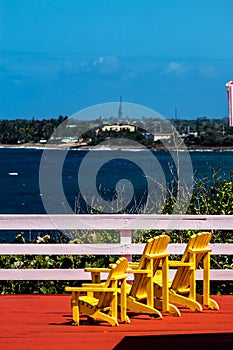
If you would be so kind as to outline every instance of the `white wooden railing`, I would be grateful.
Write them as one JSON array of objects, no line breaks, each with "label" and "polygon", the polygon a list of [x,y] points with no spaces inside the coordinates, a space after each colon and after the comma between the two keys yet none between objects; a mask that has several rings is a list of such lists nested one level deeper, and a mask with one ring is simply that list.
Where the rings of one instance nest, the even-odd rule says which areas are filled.
[{"label": "white wooden railing", "polygon": [[[4,243],[0,244],[0,255],[110,255],[128,256],[129,261],[134,254],[141,255],[145,244],[132,244],[132,230],[147,230],[151,229],[160,230],[166,230],[168,234],[173,230],[182,230],[189,229],[203,231],[210,231],[219,229],[224,230],[233,230],[233,215],[155,215],[104,215],[0,215],[0,228],[3,234],[5,230],[62,230],[120,230],[120,243],[112,244],[8,244]],[[82,269],[0,269],[0,280],[88,280],[92,277]],[[210,244],[213,255],[233,255],[233,244],[224,243]],[[211,280],[233,280],[233,269],[218,269],[216,270],[211,270]],[[186,244],[176,243],[178,244],[169,244],[168,250],[172,254],[183,254]],[[202,279],[202,271],[198,269],[197,279]],[[174,271],[170,271],[171,278]]]}]

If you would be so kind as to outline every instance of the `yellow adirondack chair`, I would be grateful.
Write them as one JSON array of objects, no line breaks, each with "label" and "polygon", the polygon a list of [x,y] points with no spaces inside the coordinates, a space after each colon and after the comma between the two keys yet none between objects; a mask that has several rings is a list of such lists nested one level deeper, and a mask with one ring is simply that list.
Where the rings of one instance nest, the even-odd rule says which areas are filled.
[{"label": "yellow adirondack chair", "polygon": [[[187,307],[193,311],[202,311],[202,304],[211,309],[219,309],[218,303],[210,298],[210,255],[211,249],[208,245],[212,235],[208,232],[202,232],[191,236],[182,257],[181,261],[169,261],[169,267],[177,267],[175,275],[172,281],[169,281],[169,302]],[[203,294],[196,294],[196,270],[203,264]],[[162,299],[162,287],[163,283],[160,278],[155,276],[154,281],[155,286],[154,291],[156,297]]]},{"label": "yellow adirondack chair", "polygon": [[[81,287],[65,287],[65,291],[72,292],[72,311],[73,321],[75,325],[79,325],[80,314],[84,314],[94,319],[94,320],[99,319],[107,322],[114,326],[118,326],[118,293],[120,293],[121,305],[121,322],[129,322],[126,312],[126,279],[127,275],[125,273],[128,266],[128,260],[125,258],[120,258],[116,263],[111,265],[107,279],[104,283],[98,284],[86,284]],[[80,295],[80,293],[84,293],[85,291],[88,295]],[[96,293],[94,292],[98,292],[98,298]]]},{"label": "yellow adirondack chair", "polygon": [[[165,312],[169,312],[176,315],[180,315],[179,310],[173,305],[168,302],[168,258],[170,254],[167,252],[167,248],[170,238],[168,235],[161,235],[148,240],[145,246],[143,253],[139,262],[129,264],[129,268],[126,272],[135,274],[132,286],[127,285],[127,309],[136,312],[149,314],[153,317],[163,318],[159,309]],[[161,267],[162,269],[162,279],[161,298],[155,299],[154,296],[154,278]]]}]

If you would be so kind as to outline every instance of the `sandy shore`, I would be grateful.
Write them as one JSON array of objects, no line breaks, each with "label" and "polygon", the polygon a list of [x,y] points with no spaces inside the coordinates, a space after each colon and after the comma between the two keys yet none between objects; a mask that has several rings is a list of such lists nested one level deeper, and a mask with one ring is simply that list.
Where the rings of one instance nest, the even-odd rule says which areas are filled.
[{"label": "sandy shore", "polygon": [[[168,148],[166,148],[162,145],[158,145],[158,146],[153,148],[149,148],[142,146],[137,147],[137,144],[136,146],[131,144],[127,145],[122,145],[122,146],[118,144],[114,145],[113,144],[109,145],[105,145],[89,146],[85,144],[78,145],[75,143],[65,143],[53,144],[49,143],[45,144],[37,143],[26,143],[22,144],[0,144],[0,148],[20,148],[18,149],[26,148],[38,149],[37,148],[45,149],[49,148],[64,149],[88,150],[93,149],[100,150],[123,149],[139,149],[162,150],[168,150]],[[179,147],[179,149],[207,151],[211,150],[214,151],[229,151],[233,150],[233,145],[228,147],[212,146],[205,147],[195,146],[190,146],[185,148]],[[170,149],[174,149],[173,147]]]}]

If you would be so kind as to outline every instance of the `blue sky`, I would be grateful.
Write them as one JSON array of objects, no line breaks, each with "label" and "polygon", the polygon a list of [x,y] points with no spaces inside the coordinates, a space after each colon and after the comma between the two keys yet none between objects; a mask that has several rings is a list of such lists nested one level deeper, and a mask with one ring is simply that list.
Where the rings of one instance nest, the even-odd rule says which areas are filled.
[{"label": "blue sky", "polygon": [[233,27],[232,22],[233,0],[81,0],[0,0],[0,119],[25,118],[44,118],[57,117],[61,114],[69,116],[82,109],[96,104],[119,101],[121,95],[126,102],[139,104],[154,109],[169,119],[173,117],[176,109],[178,118],[195,118],[203,115],[211,118],[227,116],[228,110],[225,83],[233,79]]}]

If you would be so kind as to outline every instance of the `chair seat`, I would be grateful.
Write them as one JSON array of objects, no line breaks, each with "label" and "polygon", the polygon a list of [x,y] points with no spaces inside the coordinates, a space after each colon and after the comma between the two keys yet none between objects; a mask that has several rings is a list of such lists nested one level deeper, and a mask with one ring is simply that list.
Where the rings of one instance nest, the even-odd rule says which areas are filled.
[{"label": "chair seat", "polygon": [[84,304],[82,303],[91,304],[92,306],[96,306],[98,305],[98,301],[100,301],[96,298],[88,296],[81,296],[79,299],[79,303],[80,303]]}]

